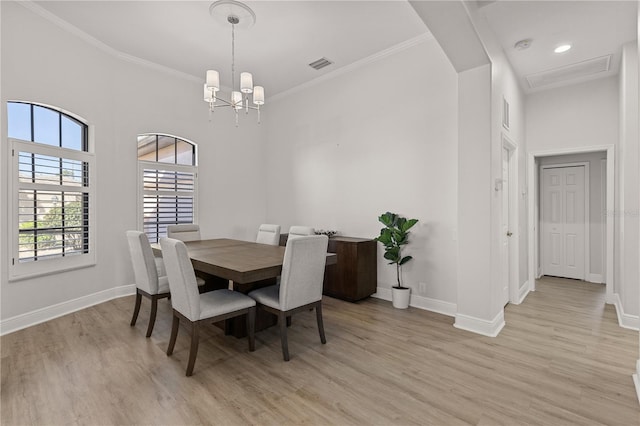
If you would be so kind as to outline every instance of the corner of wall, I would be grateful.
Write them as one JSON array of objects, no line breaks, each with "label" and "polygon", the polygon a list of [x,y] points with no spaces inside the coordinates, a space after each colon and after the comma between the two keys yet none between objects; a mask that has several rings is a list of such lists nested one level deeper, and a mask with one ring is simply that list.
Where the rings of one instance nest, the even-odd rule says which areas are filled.
[{"label": "corner of wall", "polygon": [[637,315],[633,315],[625,313],[623,305],[619,294],[615,293],[612,298],[607,301],[607,303],[613,304],[615,308],[618,320],[618,323],[620,327],[637,331],[640,330],[640,317]]},{"label": "corner of wall", "polygon": [[496,337],[505,326],[504,313],[503,309],[490,321],[489,321],[462,314],[456,314],[455,319],[454,327],[489,337]]}]

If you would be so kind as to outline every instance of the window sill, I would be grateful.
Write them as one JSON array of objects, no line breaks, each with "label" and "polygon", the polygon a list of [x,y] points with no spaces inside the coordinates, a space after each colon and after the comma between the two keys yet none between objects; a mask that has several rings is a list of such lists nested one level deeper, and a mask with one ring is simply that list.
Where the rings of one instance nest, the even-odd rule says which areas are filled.
[{"label": "window sill", "polygon": [[96,265],[95,255],[88,254],[86,255],[79,255],[67,258],[47,259],[49,260],[31,262],[15,265],[9,267],[9,273],[8,282],[16,282],[48,275],[53,275],[86,268],[92,267]]}]

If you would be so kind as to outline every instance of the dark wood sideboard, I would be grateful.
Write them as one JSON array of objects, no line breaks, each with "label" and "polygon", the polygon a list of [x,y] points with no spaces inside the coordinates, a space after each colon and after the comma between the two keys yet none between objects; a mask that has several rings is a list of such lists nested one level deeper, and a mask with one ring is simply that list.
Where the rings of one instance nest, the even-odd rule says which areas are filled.
[{"label": "dark wood sideboard", "polygon": [[[377,291],[377,244],[376,240],[339,236],[329,238],[328,252],[337,254],[337,263],[326,267],[323,290],[325,295],[352,302],[366,298]],[[280,238],[280,245],[285,247],[288,236],[285,232]]]}]

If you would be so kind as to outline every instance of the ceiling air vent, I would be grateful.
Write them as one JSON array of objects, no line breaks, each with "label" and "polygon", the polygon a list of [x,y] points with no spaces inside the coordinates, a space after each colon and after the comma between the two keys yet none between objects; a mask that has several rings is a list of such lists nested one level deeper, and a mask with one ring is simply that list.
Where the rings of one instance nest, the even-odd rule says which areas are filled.
[{"label": "ceiling air vent", "polygon": [[309,64],[309,66],[316,70],[319,70],[323,68],[332,64],[333,64],[333,62],[323,57]]},{"label": "ceiling air vent", "polygon": [[610,65],[612,54],[600,57],[557,68],[529,75],[526,78],[530,88],[534,89],[585,77],[608,71],[610,69]]}]

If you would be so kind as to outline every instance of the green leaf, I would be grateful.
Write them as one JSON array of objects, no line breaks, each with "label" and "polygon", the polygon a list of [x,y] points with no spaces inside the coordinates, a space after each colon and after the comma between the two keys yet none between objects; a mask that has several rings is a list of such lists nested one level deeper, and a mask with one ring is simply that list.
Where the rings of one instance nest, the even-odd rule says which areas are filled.
[{"label": "green leaf", "polygon": [[406,232],[418,222],[418,220],[416,219],[411,219],[403,223],[404,224],[400,227],[404,233],[405,232]]},{"label": "green leaf", "polygon": [[412,260],[412,256],[405,256],[399,261],[399,265],[401,266],[407,262],[411,260]]},{"label": "green leaf", "polygon": [[397,219],[396,226],[399,230],[402,230],[403,226],[406,221],[406,218],[402,217],[400,217]]},{"label": "green leaf", "polygon": [[376,238],[376,240],[386,245],[390,243],[392,241],[391,232],[386,228],[382,228],[380,232],[380,236]]},{"label": "green leaf", "polygon": [[400,260],[399,249],[398,247],[394,247],[387,249],[384,255],[384,258],[396,263]]},{"label": "green leaf", "polygon": [[379,216],[378,220],[386,226],[388,227],[393,226],[393,223],[395,219],[394,216],[395,216],[393,213],[387,212]]},{"label": "green leaf", "polygon": [[398,261],[397,256],[395,256],[392,254],[388,252],[384,254],[384,258],[390,261],[390,263],[395,264],[393,263],[398,263]]}]

